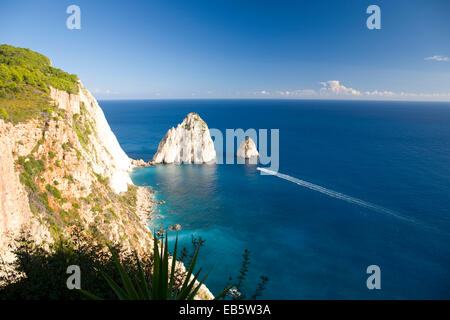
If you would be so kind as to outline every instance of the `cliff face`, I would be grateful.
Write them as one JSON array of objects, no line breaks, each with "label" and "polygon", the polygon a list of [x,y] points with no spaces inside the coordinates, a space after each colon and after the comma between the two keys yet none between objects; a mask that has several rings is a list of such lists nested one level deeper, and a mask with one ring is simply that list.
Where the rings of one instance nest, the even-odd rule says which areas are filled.
[{"label": "cliff face", "polygon": [[42,132],[38,125],[38,121],[31,121],[27,123],[17,125],[14,127],[0,119],[0,257],[6,261],[12,261],[11,251],[13,244],[13,239],[17,238],[21,229],[29,230],[36,238],[40,240],[49,238],[49,231],[44,227],[34,218],[30,208],[26,187],[21,183],[19,174],[16,169],[15,162],[18,156],[30,153],[36,141],[41,138]]},{"label": "cliff face", "polygon": [[37,241],[51,241],[55,237],[66,232],[74,225],[80,225],[95,239],[105,238],[120,243],[127,247],[141,251],[151,247],[151,236],[146,226],[146,222],[149,208],[139,203],[138,198],[148,197],[149,190],[133,186],[129,174],[131,162],[120,146],[95,99],[80,83],[78,94],[70,94],[65,91],[50,88],[50,97],[55,105],[51,114],[45,119],[32,119],[15,125],[0,119],[0,254],[6,262],[12,259],[11,250],[21,231],[29,232]]},{"label": "cliff face", "polygon": [[[79,94],[70,94],[64,91],[51,88],[50,96],[57,107],[47,120],[34,119],[14,125],[0,119],[0,256],[4,262],[11,262],[14,258],[12,251],[16,240],[22,232],[28,233],[39,243],[52,242],[56,237],[66,234],[75,225],[80,226],[94,240],[107,239],[146,256],[152,250],[152,237],[147,227],[147,220],[154,204],[152,194],[147,188],[134,186],[130,180],[131,161],[122,149],[107,122],[102,111],[94,97],[80,83]],[[214,296],[203,284],[197,295],[197,299],[210,299]],[[181,262],[176,265],[181,271],[185,270]]]},{"label": "cliff face", "polygon": [[[59,107],[66,111],[69,117],[77,114],[84,115],[92,133],[89,136],[89,146],[84,146],[84,156],[92,164],[92,168],[95,173],[108,178],[110,187],[117,193],[127,191],[127,185],[132,183],[128,173],[131,171],[131,160],[125,153],[120,146],[107,121],[102,110],[95,99],[81,84],[79,94],[70,94],[65,91],[59,90],[52,88],[50,94],[52,99]],[[74,131],[79,135],[80,131]]]},{"label": "cliff face", "polygon": [[[52,67],[48,58],[30,50],[0,44],[0,262],[6,263],[14,261],[13,250],[20,235],[25,232],[45,249],[47,243],[68,236],[76,226],[91,242],[102,242],[106,240],[120,245],[125,249],[136,251],[139,256],[151,254],[153,245],[152,236],[147,227],[147,220],[154,206],[152,193],[148,188],[134,186],[129,175],[132,168],[132,162],[121,148],[96,100],[78,80],[77,76]],[[209,299],[213,296],[203,284],[196,297]],[[196,127],[195,132],[199,130],[193,120],[188,123]],[[179,269],[183,270],[184,266],[180,263]],[[0,268],[0,274],[6,270]]]},{"label": "cliff face", "polygon": [[175,128],[173,127],[168,131],[160,143],[157,151],[153,158],[153,163],[194,163],[198,164],[212,162],[216,160],[216,153],[214,148],[214,144],[211,138],[208,127],[198,114],[194,113],[189,113],[182,123]]}]

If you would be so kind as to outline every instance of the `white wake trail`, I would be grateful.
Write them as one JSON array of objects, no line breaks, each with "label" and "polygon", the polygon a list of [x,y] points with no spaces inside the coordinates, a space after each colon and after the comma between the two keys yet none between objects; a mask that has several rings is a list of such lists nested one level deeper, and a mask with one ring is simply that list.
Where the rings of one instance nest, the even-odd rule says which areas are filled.
[{"label": "white wake trail", "polygon": [[321,193],[325,194],[331,197],[343,200],[347,202],[361,206],[378,212],[387,214],[407,221],[416,222],[409,218],[403,216],[393,211],[377,205],[355,198],[336,191],[331,190],[321,186],[280,173],[264,168],[259,167],[256,169],[271,175],[273,175],[285,180],[295,183],[299,185]]}]

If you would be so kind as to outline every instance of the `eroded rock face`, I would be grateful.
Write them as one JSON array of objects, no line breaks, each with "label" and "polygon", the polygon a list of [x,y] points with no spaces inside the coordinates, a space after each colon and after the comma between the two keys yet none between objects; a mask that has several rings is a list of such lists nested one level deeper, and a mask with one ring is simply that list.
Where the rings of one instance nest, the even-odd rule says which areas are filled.
[{"label": "eroded rock face", "polygon": [[237,157],[238,157],[246,159],[255,158],[259,157],[259,154],[257,150],[256,145],[252,139],[248,137],[246,137],[242,142],[238,149],[237,153]]},{"label": "eroded rock face", "polygon": [[168,131],[160,143],[157,151],[152,160],[153,163],[194,163],[198,164],[215,162],[216,158],[216,154],[213,141],[212,141],[208,127],[198,114],[194,113],[189,113],[182,123],[175,128],[173,127]]},{"label": "eroded rock face", "polygon": [[77,114],[81,114],[86,113],[92,133],[89,137],[90,142],[89,152],[83,152],[85,157],[92,165],[95,172],[109,179],[109,184],[116,193],[127,191],[127,185],[132,183],[128,173],[132,170],[131,160],[122,149],[117,139],[111,129],[106,119],[102,110],[96,100],[86,88],[80,83],[78,94],[70,94],[65,91],[51,88],[50,92],[50,96],[55,104],[60,108],[65,110],[70,117]]},{"label": "eroded rock face", "polygon": [[[15,125],[0,119],[0,254],[1,262],[10,263],[14,261],[14,255],[12,251],[21,232],[25,231],[38,243],[52,242],[56,238],[55,230],[67,236],[71,228],[78,224],[94,241],[97,234],[113,243],[121,244],[124,249],[136,251],[140,255],[147,255],[153,248],[151,235],[147,227],[147,221],[154,205],[153,196],[148,188],[133,186],[129,174],[133,164],[120,146],[95,98],[79,83],[79,94],[70,94],[64,91],[51,88],[50,97],[58,107],[47,120],[32,119]],[[213,296],[203,284],[198,293],[197,298],[211,299]],[[15,271],[8,266],[8,270],[0,268],[0,277],[6,271],[11,272]],[[181,261],[178,268],[185,270]],[[196,129],[197,124],[191,122]]]},{"label": "eroded rock face", "polygon": [[[78,94],[70,94],[64,91],[50,88],[50,97],[58,108],[47,120],[33,119],[15,125],[0,119],[0,257],[7,262],[13,261],[12,249],[18,237],[22,231],[29,233],[38,244],[43,241],[52,242],[52,236],[49,231],[54,221],[50,222],[48,218],[63,215],[76,207],[77,214],[87,225],[94,222],[94,216],[91,210],[91,205],[81,203],[80,199],[89,197],[96,190],[107,185],[117,194],[128,191],[128,186],[132,184],[129,174],[131,167],[131,161],[120,146],[96,100],[80,82]],[[120,230],[116,232],[114,228],[125,221],[117,218],[113,226],[104,226],[110,231],[111,239],[120,237],[126,231]],[[134,225],[130,224],[123,228],[129,230],[142,229],[142,235],[149,235],[145,220]],[[40,194],[46,199],[48,207],[36,196]],[[27,162],[29,170],[28,174],[24,173]],[[112,198],[105,194],[105,199],[112,202]],[[73,221],[64,220],[68,227]],[[29,176],[37,170],[38,174]]]},{"label": "eroded rock face", "polygon": [[38,242],[48,239],[49,233],[39,223],[36,219],[33,219],[33,215],[30,209],[27,192],[24,185],[20,182],[20,178],[16,168],[15,161],[17,157],[29,154],[34,146],[36,141],[40,139],[42,135],[42,131],[38,126],[37,121],[30,121],[27,123],[21,123],[15,126],[0,119],[0,258],[7,262],[14,260],[9,243],[17,238],[22,230],[30,231]]}]

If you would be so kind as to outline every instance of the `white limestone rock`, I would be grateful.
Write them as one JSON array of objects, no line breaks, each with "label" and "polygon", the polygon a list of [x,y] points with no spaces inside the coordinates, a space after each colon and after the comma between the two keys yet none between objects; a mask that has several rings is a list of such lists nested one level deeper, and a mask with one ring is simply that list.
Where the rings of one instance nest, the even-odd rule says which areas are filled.
[{"label": "white limestone rock", "polygon": [[94,172],[108,178],[111,188],[117,193],[127,191],[128,185],[132,183],[129,173],[132,169],[131,160],[122,149],[116,137],[112,131],[97,101],[85,87],[79,82],[79,94],[70,94],[64,91],[51,88],[50,95],[53,101],[58,107],[66,110],[70,116],[81,112],[80,106],[84,105],[84,111],[88,116],[92,124],[93,133],[89,137],[91,153],[80,150],[83,154],[83,157],[91,163]]},{"label": "white limestone rock", "polygon": [[159,144],[158,149],[152,160],[153,163],[193,163],[198,164],[215,162],[216,158],[216,152],[214,148],[214,144],[211,138],[209,130],[206,124],[197,113],[189,113],[182,123],[175,128],[173,127],[169,130]]},{"label": "white limestone rock", "polygon": [[237,153],[237,157],[247,159],[260,157],[258,152],[255,144],[253,140],[249,137],[245,137],[238,149]]},{"label": "white limestone rock", "polygon": [[[38,159],[52,151],[60,165],[56,165],[46,162],[46,168],[51,168],[40,173],[42,181],[57,181],[59,191],[73,199],[88,196],[91,192],[91,187],[98,178],[93,173],[97,174],[107,179],[113,191],[117,193],[127,191],[128,185],[132,183],[129,173],[131,169],[131,161],[120,146],[105,117],[102,110],[95,99],[80,82],[78,94],[73,94],[50,87],[50,97],[55,105],[67,112],[63,119],[55,120],[51,118],[46,121],[45,128],[42,120],[33,119],[15,124],[0,119],[0,260],[10,262],[14,260],[13,249],[15,245],[14,240],[24,231],[28,232],[36,243],[51,242],[52,238],[47,225],[43,223],[46,213],[31,211],[29,193],[25,185],[21,182],[20,173],[16,164],[18,157],[32,157]],[[84,113],[90,124],[91,133],[86,136],[86,147],[82,146],[74,129],[74,115]],[[70,175],[76,183],[71,182],[63,177]],[[68,152],[61,146],[70,144]],[[83,214],[82,217],[88,219],[89,214]],[[4,271],[0,270],[0,277]]]}]

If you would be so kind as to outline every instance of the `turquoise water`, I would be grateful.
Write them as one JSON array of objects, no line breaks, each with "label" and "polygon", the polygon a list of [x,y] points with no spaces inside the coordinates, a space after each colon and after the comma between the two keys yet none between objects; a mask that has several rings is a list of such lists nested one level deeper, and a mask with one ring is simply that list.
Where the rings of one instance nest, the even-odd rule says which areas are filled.
[{"label": "turquoise water", "polygon": [[[192,233],[206,240],[199,257],[201,265],[214,268],[206,284],[216,294],[226,285],[229,276],[237,277],[243,250],[249,248],[251,261],[245,290],[252,294],[261,275],[269,276],[269,284],[262,298],[275,299],[345,299],[450,298],[450,168],[450,103],[254,100],[168,100],[162,101],[100,101],[106,116],[123,149],[132,157],[150,160],[161,139],[169,128],[181,122],[188,112],[198,112],[211,128],[268,128],[280,128],[280,172],[288,177],[260,175],[256,165],[161,165],[136,170],[131,177],[136,184],[152,186],[158,199],[167,201],[156,210],[161,217],[152,222],[151,228],[179,223],[183,226],[179,234],[182,245],[189,247]],[[373,264],[381,267],[381,290],[368,290],[366,286],[366,267]]]}]

